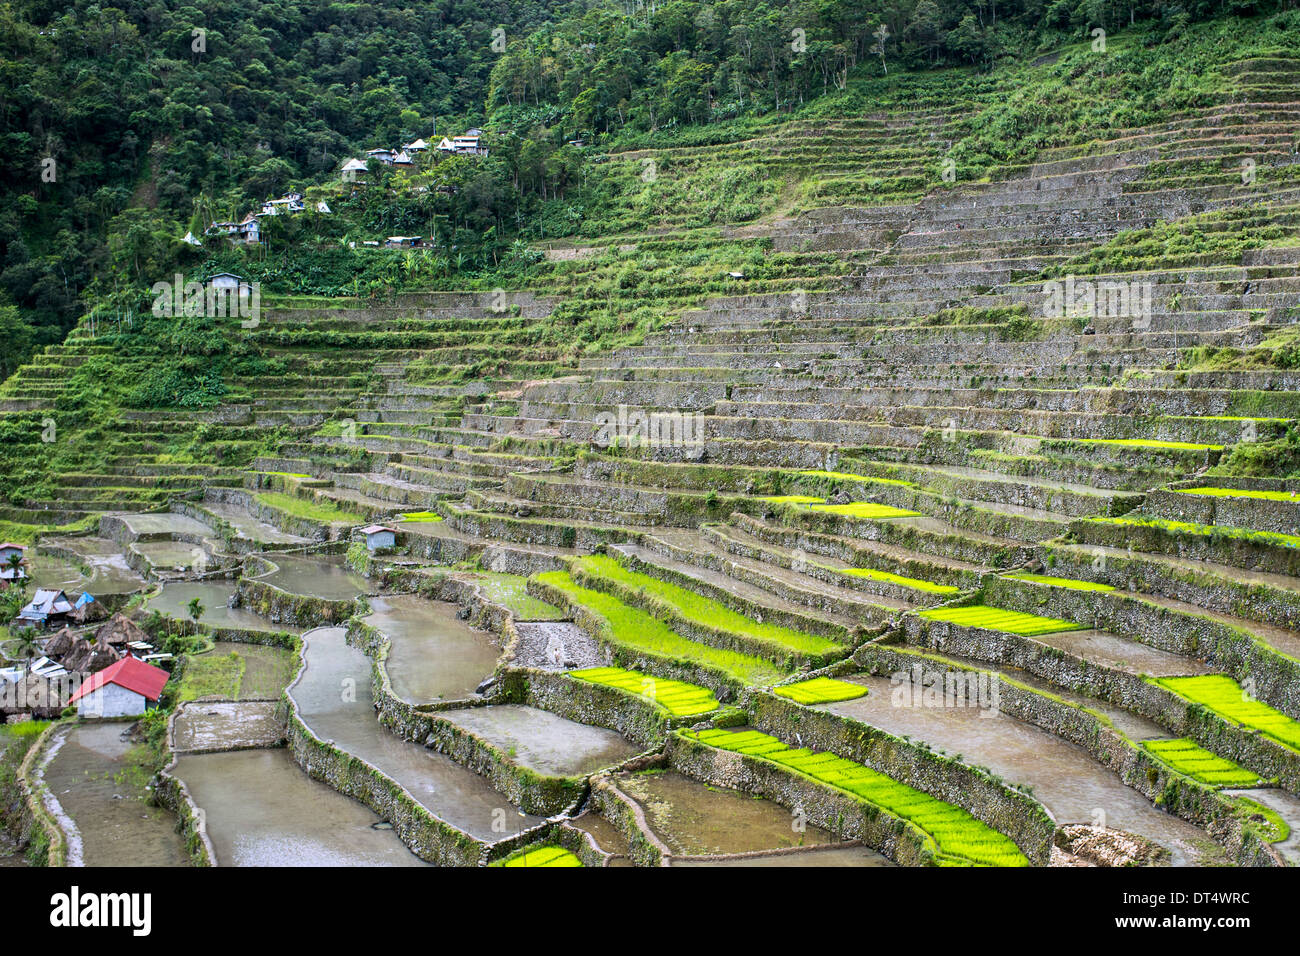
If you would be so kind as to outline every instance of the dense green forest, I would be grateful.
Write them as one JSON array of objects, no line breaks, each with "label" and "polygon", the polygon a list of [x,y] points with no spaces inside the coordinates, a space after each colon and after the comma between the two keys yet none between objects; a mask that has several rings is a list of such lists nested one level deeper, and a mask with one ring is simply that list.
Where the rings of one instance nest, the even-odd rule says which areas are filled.
[{"label": "dense green forest", "polygon": [[[434,237],[442,252],[431,261],[387,263],[373,284],[452,282],[489,272],[506,278],[529,262],[526,239],[589,232],[613,189],[598,163],[612,149],[699,140],[716,128],[724,141],[750,120],[816,109],[862,110],[901,73],[960,67],[975,75],[1106,31],[1137,32],[1150,47],[1175,41],[1191,23],[1226,14],[1248,15],[1295,7],[1295,0],[997,0],[853,2],[849,0],[674,0],[662,3],[624,0],[435,0],[421,4],[230,1],[199,7],[171,0],[113,4],[11,0],[0,4],[0,134],[7,160],[0,175],[0,378],[9,374],[39,346],[59,340],[89,308],[133,302],[150,283],[176,270],[233,261],[234,254],[192,249],[178,240],[213,219],[238,217],[291,188],[337,182],[340,163],[359,151],[484,125],[492,135],[493,154],[483,161],[455,157],[422,171],[421,190],[370,189],[337,203],[336,218],[307,217],[276,224],[261,249],[265,275],[285,275],[287,291],[354,295],[364,288],[347,242],[377,234],[418,233]],[[1004,141],[1032,142],[1019,114],[1010,118]],[[306,260],[292,251],[308,239],[320,250]],[[992,148],[982,140],[969,147],[973,157]]]}]

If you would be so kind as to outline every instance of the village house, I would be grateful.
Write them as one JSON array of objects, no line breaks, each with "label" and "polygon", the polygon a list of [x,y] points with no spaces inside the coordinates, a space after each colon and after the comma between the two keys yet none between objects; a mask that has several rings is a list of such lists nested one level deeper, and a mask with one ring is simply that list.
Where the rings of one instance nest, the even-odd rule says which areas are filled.
[{"label": "village house", "polygon": [[379,550],[385,550],[394,548],[396,543],[396,530],[390,527],[376,524],[362,528],[360,533],[365,536],[367,549],[372,552]]},{"label": "village house", "polygon": [[46,628],[66,624],[74,609],[73,605],[64,591],[53,589],[38,589],[33,599],[20,612],[16,621],[17,627],[29,627]]},{"label": "village house", "polygon": [[417,138],[416,140],[403,146],[403,150],[409,154],[414,154],[419,152],[426,151],[429,147],[427,142],[421,138]]},{"label": "village house", "polygon": [[268,216],[299,213],[305,211],[305,206],[302,195],[298,193],[290,193],[281,198],[269,200],[262,204],[262,214]]},{"label": "village house", "polygon": [[141,715],[157,703],[169,677],[166,671],[132,657],[125,657],[109,667],[92,675],[69,699],[69,704],[76,704],[79,716],[85,718],[105,718],[135,716]]},{"label": "village house", "polygon": [[441,151],[454,153],[460,155],[475,155],[487,157],[489,150],[482,142],[483,135],[481,129],[475,127],[469,129],[462,135],[449,139],[445,137],[441,140],[437,148]]},{"label": "village house", "polygon": [[248,243],[255,243],[260,242],[260,218],[251,213],[240,222],[238,228],[238,232],[239,238]]},{"label": "village house", "polygon": [[[15,543],[6,542],[0,545],[0,589],[7,588],[12,581],[27,579],[25,546]],[[11,562],[16,555],[20,562],[15,566]]]},{"label": "village house", "polygon": [[351,158],[344,163],[341,169],[341,176],[344,182],[357,182],[367,175],[369,171],[366,162],[359,159]]},{"label": "village house", "polygon": [[249,284],[243,277],[236,274],[223,272],[209,276],[206,281],[209,287],[220,292],[235,292],[243,295],[252,289]]}]

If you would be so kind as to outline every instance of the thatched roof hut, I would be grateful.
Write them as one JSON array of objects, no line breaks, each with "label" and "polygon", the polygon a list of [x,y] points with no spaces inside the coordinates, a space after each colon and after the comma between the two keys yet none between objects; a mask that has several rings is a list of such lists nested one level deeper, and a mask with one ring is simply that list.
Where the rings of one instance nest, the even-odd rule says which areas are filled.
[{"label": "thatched roof hut", "polygon": [[128,644],[139,641],[149,642],[149,635],[137,624],[124,614],[119,612],[111,617],[108,621],[95,630],[94,637],[95,643],[116,647],[122,647]]}]

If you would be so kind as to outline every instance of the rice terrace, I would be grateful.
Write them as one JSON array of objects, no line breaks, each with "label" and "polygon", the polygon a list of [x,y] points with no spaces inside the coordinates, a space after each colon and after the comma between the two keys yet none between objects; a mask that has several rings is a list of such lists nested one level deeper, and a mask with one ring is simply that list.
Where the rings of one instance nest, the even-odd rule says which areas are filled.
[{"label": "rice terrace", "polygon": [[0,871],[24,881],[40,867],[719,867],[1261,868],[1300,864],[1300,8],[1293,0],[1245,2],[567,0],[184,6],[0,1],[0,138],[8,145],[0,244]]}]

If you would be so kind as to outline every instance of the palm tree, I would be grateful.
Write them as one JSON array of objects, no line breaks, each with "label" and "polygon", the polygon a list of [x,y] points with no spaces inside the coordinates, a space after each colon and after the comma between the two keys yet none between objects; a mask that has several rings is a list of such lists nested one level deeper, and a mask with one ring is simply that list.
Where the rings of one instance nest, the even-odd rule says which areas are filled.
[{"label": "palm tree", "polygon": [[18,658],[25,661],[24,671],[29,674],[33,662],[41,653],[41,647],[37,640],[35,630],[29,626],[20,630],[16,636],[16,645]]},{"label": "palm tree", "polygon": [[11,552],[6,560],[9,569],[15,572],[13,580],[16,584],[19,580],[19,576],[17,572],[21,569],[24,563],[24,559],[22,554],[18,552]]},{"label": "palm tree", "polygon": [[197,625],[200,619],[207,609],[203,606],[198,597],[194,597],[189,602],[187,606],[187,610],[192,621]]}]

